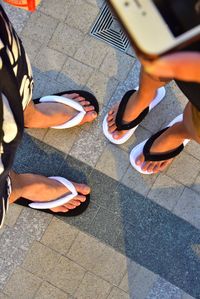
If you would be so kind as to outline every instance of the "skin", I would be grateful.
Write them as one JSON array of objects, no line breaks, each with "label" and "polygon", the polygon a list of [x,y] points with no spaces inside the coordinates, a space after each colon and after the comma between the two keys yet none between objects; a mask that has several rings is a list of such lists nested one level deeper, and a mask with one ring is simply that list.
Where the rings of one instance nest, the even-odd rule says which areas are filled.
[{"label": "skin", "polygon": [[[136,118],[151,102],[155,96],[158,88],[165,85],[169,81],[169,78],[191,82],[189,81],[200,83],[200,54],[197,52],[182,52],[165,56],[153,62],[141,61],[143,66],[141,70],[139,90],[129,99],[123,118],[124,123],[127,123]],[[184,139],[192,139],[199,143],[200,143],[200,139],[192,122],[191,104],[189,102],[185,108],[183,113],[184,117],[183,122],[176,124],[170,128],[158,138],[153,144],[151,148],[151,153],[164,153],[169,152],[181,145]],[[137,157],[136,162],[142,169],[151,172],[157,173],[165,169],[173,160],[173,159],[158,162],[144,161],[144,156],[142,154]],[[115,139],[120,139],[127,131],[117,131],[115,123],[115,119],[118,107],[118,104],[110,109],[107,120],[109,128],[109,131]],[[161,82],[159,78],[163,78]]]},{"label": "skin", "polygon": [[[23,174],[18,174],[14,171],[10,171],[10,176],[12,184],[12,192],[9,199],[10,203],[15,202],[18,198],[23,197],[33,201],[51,201],[69,194],[69,190],[61,183],[43,176],[29,173]],[[62,124],[73,118],[77,113],[77,111],[70,107],[59,103],[41,103],[36,105],[31,101],[24,111],[24,119],[25,127],[32,128],[45,128]],[[51,209],[54,212],[61,212],[65,213],[72,209],[74,209],[86,200],[86,195],[90,193],[90,187],[84,184],[79,184],[72,182],[79,194],[79,195],[68,203],[62,206]],[[97,117],[97,113],[94,111],[94,107],[89,104],[91,103],[78,94],[74,93],[75,94],[66,94],[65,96],[79,102],[84,108],[86,112],[85,116],[80,124],[81,125],[87,122],[91,122]],[[36,6],[41,2],[36,0]],[[28,9],[28,7],[24,7],[24,9]]]}]

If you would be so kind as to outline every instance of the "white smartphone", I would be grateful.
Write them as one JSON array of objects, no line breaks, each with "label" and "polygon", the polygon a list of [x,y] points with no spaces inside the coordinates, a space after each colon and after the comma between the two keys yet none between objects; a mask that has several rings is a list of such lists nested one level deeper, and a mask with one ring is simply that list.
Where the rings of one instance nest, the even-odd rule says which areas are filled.
[{"label": "white smartphone", "polygon": [[139,51],[150,58],[156,57],[168,52],[173,49],[176,49],[183,45],[191,43],[193,40],[200,39],[200,0],[109,0],[110,3],[128,34],[131,40]]}]

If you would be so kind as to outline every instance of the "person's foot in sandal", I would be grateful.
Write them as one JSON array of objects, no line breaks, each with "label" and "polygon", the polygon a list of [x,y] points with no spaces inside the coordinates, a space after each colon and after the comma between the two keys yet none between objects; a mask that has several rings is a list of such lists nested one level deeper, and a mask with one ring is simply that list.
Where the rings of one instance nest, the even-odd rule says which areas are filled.
[{"label": "person's foot in sandal", "polygon": [[50,96],[42,97],[42,98],[31,101],[24,111],[25,127],[30,128],[46,128],[50,127],[60,129],[73,127],[79,125],[83,125],[84,123],[91,122],[96,118],[99,112],[99,108],[98,103],[96,99],[91,93],[84,91],[72,91],[68,92],[64,92]]},{"label": "person's foot in sandal", "polygon": [[130,161],[133,167],[138,171],[143,174],[148,174],[157,173],[163,171],[166,167],[170,165],[174,158],[183,150],[185,145],[189,142],[189,138],[191,137],[188,133],[183,121],[183,115],[179,115],[164,129],[155,134],[148,139],[138,145],[134,147],[130,154]]},{"label": "person's foot in sandal", "polygon": [[157,91],[153,97],[153,100],[149,99],[148,98],[147,102],[152,102],[144,108],[144,97],[141,101],[140,93],[137,89],[128,91],[123,97],[120,103],[117,104],[113,107],[111,109],[106,116],[103,123],[103,130],[106,137],[113,143],[117,144],[121,144],[127,141],[132,135],[138,126],[142,121],[148,113],[151,110],[157,105],[158,105],[165,95],[165,91],[164,87],[160,87]]},{"label": "person's foot in sandal", "polygon": [[35,174],[27,173],[29,174],[18,174],[12,171],[10,175],[12,188],[10,199],[9,198],[10,204],[14,202],[21,205],[33,208],[44,211],[50,213],[66,213],[66,216],[75,216],[80,214],[88,207],[89,201],[90,187],[84,184],[73,183],[61,177],[47,177]]}]

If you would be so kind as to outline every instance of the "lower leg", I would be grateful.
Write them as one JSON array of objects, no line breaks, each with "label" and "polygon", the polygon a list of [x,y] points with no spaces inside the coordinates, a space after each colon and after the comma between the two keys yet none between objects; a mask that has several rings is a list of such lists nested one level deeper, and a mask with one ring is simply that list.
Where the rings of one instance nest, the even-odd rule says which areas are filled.
[{"label": "lower leg", "polygon": [[[161,81],[159,78],[153,77],[146,73],[142,67],[141,71],[140,76],[139,90],[132,95],[129,100],[126,107],[125,111],[123,115],[123,121],[124,123],[128,123],[137,118],[142,111],[147,107],[149,106],[149,105],[155,97],[157,92],[157,89],[165,85],[168,82]],[[108,122],[109,131],[113,136],[113,138],[118,139],[122,138],[126,133],[126,131],[118,131],[116,125],[115,120],[118,109],[119,104],[117,104],[109,111],[107,120]]]}]

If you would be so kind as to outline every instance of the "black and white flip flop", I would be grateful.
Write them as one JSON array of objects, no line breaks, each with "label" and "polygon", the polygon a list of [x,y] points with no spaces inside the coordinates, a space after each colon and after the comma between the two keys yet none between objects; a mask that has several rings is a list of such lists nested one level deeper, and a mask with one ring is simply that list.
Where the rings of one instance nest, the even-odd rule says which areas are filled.
[{"label": "black and white flip flop", "polygon": [[175,124],[175,123],[180,122],[184,119],[182,114],[178,116],[167,126],[167,127],[160,131],[155,134],[148,139],[139,144],[135,147],[132,150],[130,154],[130,162],[133,167],[139,172],[143,174],[151,174],[154,172],[143,171],[141,167],[141,166],[136,165],[136,160],[138,156],[142,153],[144,154],[145,160],[146,161],[162,161],[174,158],[175,157],[180,154],[180,153],[184,148],[186,144],[190,141],[189,139],[185,139],[183,143],[180,146],[169,153],[151,154],[150,151],[152,145],[155,140],[170,127]]},{"label": "black and white flip flop", "polygon": [[133,93],[137,90],[138,90],[138,86],[133,90],[129,90],[123,97],[119,105],[118,111],[116,117],[116,122],[117,130],[119,131],[126,130],[127,132],[122,138],[118,139],[114,139],[112,135],[108,130],[108,125],[107,121],[108,113],[105,117],[103,123],[103,130],[104,134],[109,141],[115,144],[122,144],[126,142],[133,134],[137,128],[138,126],[150,111],[161,102],[164,97],[166,93],[165,89],[166,88],[162,87],[157,90],[157,94],[156,96],[149,106],[135,119],[129,123],[127,124],[123,124],[123,115],[127,105],[128,101]]},{"label": "black and white flip flop", "polygon": [[54,177],[49,177],[49,178],[57,181],[63,184],[63,185],[72,193],[68,195],[53,201],[45,202],[33,202],[27,199],[23,198],[18,199],[15,203],[23,206],[28,207],[45,212],[50,214],[64,216],[64,217],[68,217],[77,216],[83,213],[87,208],[90,202],[90,195],[86,195],[86,201],[81,203],[81,204],[74,209],[70,210],[66,213],[62,212],[54,212],[49,209],[51,209],[56,207],[61,206],[67,203],[77,196],[78,194],[73,184],[68,180],[62,177],[58,177],[56,176]]},{"label": "black and white flip flop", "polygon": [[60,92],[62,93],[57,93],[54,95],[45,96],[41,98],[34,99],[33,101],[35,104],[47,102],[54,102],[61,103],[65,105],[67,105],[73,108],[79,112],[74,118],[61,125],[55,126],[50,127],[56,129],[61,129],[70,128],[79,125],[86,113],[83,107],[79,103],[72,99],[64,97],[62,96],[65,94],[77,93],[78,94],[82,97],[84,97],[86,101],[90,102],[90,105],[94,106],[96,112],[99,113],[99,107],[98,102],[94,95],[86,91],[80,90],[69,90],[71,91]]}]

